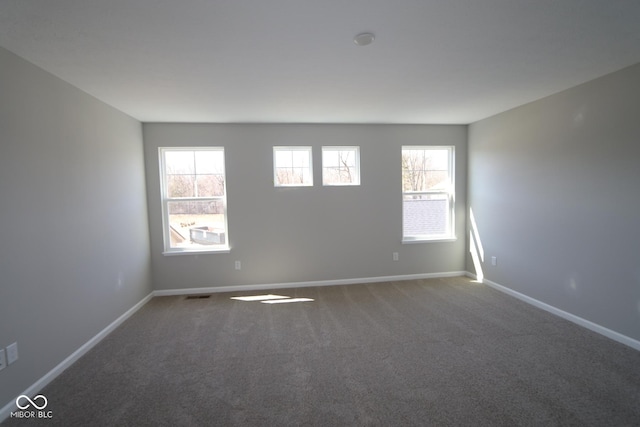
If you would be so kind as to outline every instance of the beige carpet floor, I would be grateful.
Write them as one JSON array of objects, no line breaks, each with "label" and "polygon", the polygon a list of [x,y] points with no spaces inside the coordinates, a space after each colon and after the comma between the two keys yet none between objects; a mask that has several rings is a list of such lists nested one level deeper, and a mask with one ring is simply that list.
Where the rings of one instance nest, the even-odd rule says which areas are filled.
[{"label": "beige carpet floor", "polygon": [[[8,420],[2,425],[112,426],[498,426],[640,426],[640,352],[613,341],[464,277],[369,284],[216,294],[208,298],[156,297],[43,390],[54,418],[47,420]],[[313,300],[278,304],[233,300],[232,296],[269,293]]]}]

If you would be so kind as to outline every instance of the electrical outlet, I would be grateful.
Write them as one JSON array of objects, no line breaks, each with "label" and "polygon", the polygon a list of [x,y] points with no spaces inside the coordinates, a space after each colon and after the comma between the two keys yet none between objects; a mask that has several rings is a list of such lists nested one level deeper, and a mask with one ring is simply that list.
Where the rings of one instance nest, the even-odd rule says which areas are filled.
[{"label": "electrical outlet", "polygon": [[1,348],[0,351],[0,370],[4,369],[7,365],[6,359],[5,356],[5,352],[4,348]]},{"label": "electrical outlet", "polygon": [[493,266],[497,266],[497,258],[496,256],[492,256],[491,259],[491,265]]},{"label": "electrical outlet", "polygon": [[235,261],[235,270],[241,270],[241,261]]},{"label": "electrical outlet", "polygon": [[8,364],[11,364],[18,360],[18,347],[17,342],[14,342],[14,343],[8,346],[7,346],[6,350],[7,354],[7,360]]},{"label": "electrical outlet", "polygon": [[399,259],[399,253],[397,252],[393,252],[393,261],[398,261]]}]

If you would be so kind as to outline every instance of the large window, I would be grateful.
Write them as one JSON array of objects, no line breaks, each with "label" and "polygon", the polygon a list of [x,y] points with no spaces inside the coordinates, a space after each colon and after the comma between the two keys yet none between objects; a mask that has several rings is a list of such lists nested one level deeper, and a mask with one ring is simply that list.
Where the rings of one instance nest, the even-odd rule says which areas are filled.
[{"label": "large window", "polygon": [[313,186],[312,157],[312,148],[305,146],[287,146],[283,147],[273,147],[274,165],[274,186]]},{"label": "large window", "polygon": [[403,241],[416,241],[450,239],[454,238],[454,147],[404,146],[402,150],[403,219]]},{"label": "large window", "polygon": [[160,162],[163,220],[165,253],[175,253],[193,251],[213,251],[228,250],[228,237],[226,211],[226,194],[224,148],[160,148]]},{"label": "large window", "polygon": [[322,146],[322,159],[323,185],[328,186],[337,185],[335,186],[346,185],[360,185],[359,151],[359,147],[329,146]]}]

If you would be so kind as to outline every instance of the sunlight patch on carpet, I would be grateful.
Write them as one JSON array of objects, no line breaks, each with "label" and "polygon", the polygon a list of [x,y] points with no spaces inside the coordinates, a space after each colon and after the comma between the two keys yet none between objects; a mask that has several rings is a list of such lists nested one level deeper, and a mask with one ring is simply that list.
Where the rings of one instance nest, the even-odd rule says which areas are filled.
[{"label": "sunlight patch on carpet", "polygon": [[306,298],[287,298],[289,299],[271,300],[266,300],[260,301],[261,303],[270,304],[290,303],[301,302],[309,302],[314,301],[314,299]]},{"label": "sunlight patch on carpet", "polygon": [[243,296],[231,297],[230,299],[243,301],[250,302],[255,302],[255,301],[267,304],[294,303],[299,302],[309,302],[314,301],[314,299],[308,298],[292,298],[288,296],[270,294],[260,295]]},{"label": "sunlight patch on carpet", "polygon": [[291,297],[278,295],[270,294],[266,294],[268,295],[256,295],[248,296],[232,297],[230,298],[234,300],[247,301],[260,301],[273,300],[286,299]]}]

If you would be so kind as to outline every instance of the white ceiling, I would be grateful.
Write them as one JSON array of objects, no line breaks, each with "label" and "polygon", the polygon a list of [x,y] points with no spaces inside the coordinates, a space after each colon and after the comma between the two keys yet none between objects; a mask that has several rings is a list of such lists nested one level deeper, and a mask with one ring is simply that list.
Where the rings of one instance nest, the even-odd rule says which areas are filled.
[{"label": "white ceiling", "polygon": [[[0,0],[0,45],[120,110],[144,122],[425,123],[470,123],[640,62],[640,0],[198,0]],[[363,31],[373,32],[377,39],[369,46],[357,47],[352,38]]]}]

